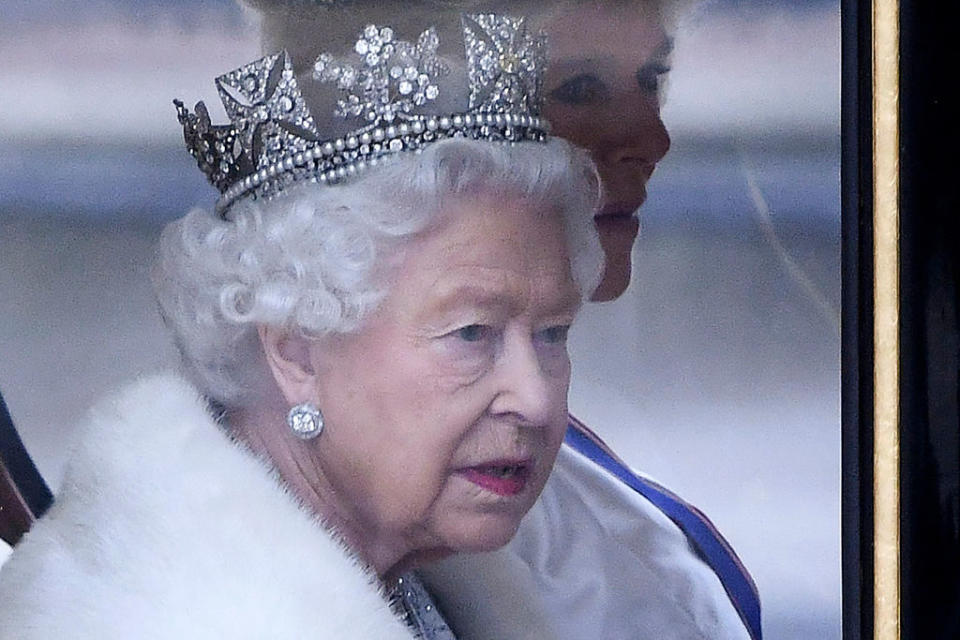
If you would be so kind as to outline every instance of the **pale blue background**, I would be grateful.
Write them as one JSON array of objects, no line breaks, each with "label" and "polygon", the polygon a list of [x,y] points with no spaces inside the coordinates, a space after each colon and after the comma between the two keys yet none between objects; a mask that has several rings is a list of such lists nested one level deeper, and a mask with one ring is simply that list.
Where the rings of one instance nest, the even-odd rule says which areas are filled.
[{"label": "pale blue background", "polygon": [[[570,405],[630,462],[694,502],[711,516],[749,565],[761,589],[767,640],[840,638],[839,479],[839,18],[835,2],[729,2],[704,2],[681,29],[664,116],[675,142],[650,184],[631,290],[615,303],[589,306],[573,336],[575,373]],[[73,425],[92,400],[134,374],[169,364],[173,354],[155,314],[147,280],[152,245],[163,223],[181,215],[192,205],[212,203],[213,193],[182,148],[170,98],[215,100],[211,78],[253,58],[256,50],[232,1],[4,0],[0,17],[0,207],[0,388],[43,473],[56,485]],[[775,239],[765,235],[746,185],[751,170],[770,210]]]}]

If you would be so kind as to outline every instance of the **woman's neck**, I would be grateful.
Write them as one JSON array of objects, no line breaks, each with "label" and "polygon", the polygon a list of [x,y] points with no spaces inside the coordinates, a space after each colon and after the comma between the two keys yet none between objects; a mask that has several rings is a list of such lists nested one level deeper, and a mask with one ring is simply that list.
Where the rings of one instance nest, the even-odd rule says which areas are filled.
[{"label": "woman's neck", "polygon": [[363,525],[356,516],[342,506],[336,491],[324,471],[316,455],[311,454],[311,447],[322,446],[322,435],[316,440],[303,441],[289,435],[282,417],[286,410],[283,406],[272,406],[264,404],[256,408],[228,411],[227,418],[231,434],[274,468],[286,486],[309,511],[320,519],[327,530],[338,538],[378,575],[385,587],[392,585],[401,574],[423,564],[449,555],[450,551],[439,549],[420,549],[402,536],[393,535],[369,524]]}]

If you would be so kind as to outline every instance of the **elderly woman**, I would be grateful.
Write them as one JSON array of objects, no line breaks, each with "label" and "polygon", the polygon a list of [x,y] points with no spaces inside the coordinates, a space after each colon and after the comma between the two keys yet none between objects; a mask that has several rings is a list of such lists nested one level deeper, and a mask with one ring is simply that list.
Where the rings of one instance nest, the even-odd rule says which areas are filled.
[{"label": "elderly woman", "polygon": [[[199,625],[215,637],[241,629],[246,636],[374,636],[397,625],[366,577],[372,574],[424,637],[450,637],[431,595],[437,596],[460,638],[745,637],[745,629],[721,584],[656,499],[639,499],[575,439],[589,432],[573,421],[547,492],[509,547],[495,554],[463,555],[498,548],[510,539],[542,486],[567,424],[565,331],[581,298],[598,292],[599,251],[593,229],[599,226],[607,257],[604,281],[616,270],[601,222],[611,207],[596,207],[596,184],[589,163],[562,143],[537,144],[543,133],[533,113],[540,86],[540,43],[518,23],[481,16],[463,19],[464,39],[447,37],[455,20],[431,2],[405,4],[402,14],[359,0],[348,5],[259,3],[266,51],[288,48],[294,66],[277,56],[240,69],[217,81],[234,128],[211,126],[205,110],[180,111],[188,143],[203,170],[224,194],[218,207],[225,220],[197,211],[165,233],[156,283],[164,315],[177,337],[194,388],[177,379],[149,380],[113,401],[95,420],[92,449],[81,451],[56,509],[27,539],[3,574],[0,628],[22,637],[113,637],[124,635],[168,637]],[[261,501],[267,471],[300,507],[291,515],[288,496]],[[388,102],[366,100],[357,79],[393,96]],[[568,93],[547,76],[548,107]],[[427,569],[429,592],[409,569],[446,557]],[[103,609],[111,597],[128,604],[129,617]],[[367,22],[382,18],[405,26],[368,32]],[[353,562],[345,562],[323,532],[344,544]],[[329,50],[351,30],[362,34],[331,55]],[[47,564],[58,555],[70,557],[74,572]],[[216,434],[218,425],[243,451],[235,451]],[[198,397],[215,409],[213,425]],[[411,27],[427,6],[430,20]],[[75,526],[90,533],[76,544]]]},{"label": "elderly woman", "polygon": [[[170,374],[140,380],[96,410],[54,506],[17,547],[0,577],[0,638],[454,638],[412,569],[449,554],[493,550],[509,541],[547,480],[566,428],[569,374],[565,337],[582,300],[599,281],[600,251],[590,220],[598,189],[590,160],[560,140],[549,141],[537,113],[543,42],[517,19],[485,14],[464,17],[457,33],[425,24],[410,33],[362,22],[348,42],[325,42],[311,69],[298,78],[286,53],[268,56],[217,79],[232,124],[212,126],[203,106],[178,110],[189,149],[222,194],[215,213],[197,210],[164,231],[155,281],[160,307],[183,355],[186,377]],[[534,610],[510,623],[518,637],[534,637],[545,622]],[[309,113],[329,102],[336,105],[334,119]]]},{"label": "elderly woman", "polygon": [[[425,575],[453,615],[481,619],[485,611],[471,607],[468,589],[446,589],[466,573],[477,577],[469,584],[479,592],[512,593],[501,586],[491,590],[483,579],[499,586],[506,567],[512,575],[511,584],[524,584],[527,592],[540,594],[544,607],[556,620],[563,620],[562,637],[750,638],[761,639],[759,595],[750,575],[728,543],[703,513],[654,481],[632,470],[589,428],[571,416],[566,439],[545,492],[508,546],[494,555],[457,556],[429,568]],[[632,252],[639,229],[638,209],[646,199],[646,184],[670,147],[670,138],[660,116],[676,24],[692,0],[479,0],[463,0],[475,8],[520,10],[549,33],[549,60],[544,83],[544,111],[555,133],[591,153],[602,182],[602,201],[593,218],[606,258],[603,277],[590,300],[609,301],[622,295],[631,281]]]}]

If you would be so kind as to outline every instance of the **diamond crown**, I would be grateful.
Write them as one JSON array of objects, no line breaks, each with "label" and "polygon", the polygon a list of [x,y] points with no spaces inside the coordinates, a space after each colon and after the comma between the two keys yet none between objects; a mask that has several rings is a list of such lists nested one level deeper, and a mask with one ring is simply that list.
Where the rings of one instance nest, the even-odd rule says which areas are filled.
[{"label": "diamond crown", "polygon": [[443,90],[440,81],[453,72],[437,52],[440,42],[436,29],[428,28],[413,42],[398,39],[390,26],[367,25],[360,33],[350,54],[339,58],[324,52],[314,62],[312,78],[337,93],[334,117],[349,121],[350,132],[330,139],[320,132],[300,91],[289,55],[284,51],[269,55],[216,78],[216,85],[231,124],[213,125],[202,101],[190,112],[180,100],[174,100],[187,148],[221,196],[216,209],[224,216],[232,203],[243,197],[270,197],[301,181],[336,183],[394,153],[417,150],[434,141],[452,136],[510,142],[546,140],[549,127],[540,117],[542,73],[545,67],[545,35],[529,33],[524,19],[492,14],[474,14],[461,16],[468,91],[461,113],[437,113],[436,101]]}]

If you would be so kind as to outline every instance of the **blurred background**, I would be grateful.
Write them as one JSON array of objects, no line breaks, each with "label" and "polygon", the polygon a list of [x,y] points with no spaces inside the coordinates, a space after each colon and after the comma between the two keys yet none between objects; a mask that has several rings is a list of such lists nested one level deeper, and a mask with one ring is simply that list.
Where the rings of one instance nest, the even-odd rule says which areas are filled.
[{"label": "blurred background", "polygon": [[[664,114],[674,145],[650,181],[630,291],[616,302],[588,306],[571,339],[575,371],[570,406],[626,459],[704,510],[725,534],[756,578],[762,597],[766,639],[840,638],[840,536],[839,319],[840,291],[839,125],[839,9],[836,2],[718,0],[699,4],[684,19],[676,40]],[[163,225],[197,204],[211,206],[215,195],[184,150],[171,98],[218,103],[212,78],[258,57],[257,43],[232,0],[4,0],[0,20],[0,265],[0,388],[26,444],[51,486],[57,487],[76,424],[94,400],[137,374],[171,366],[176,359],[155,311],[148,280],[153,245]]]}]

